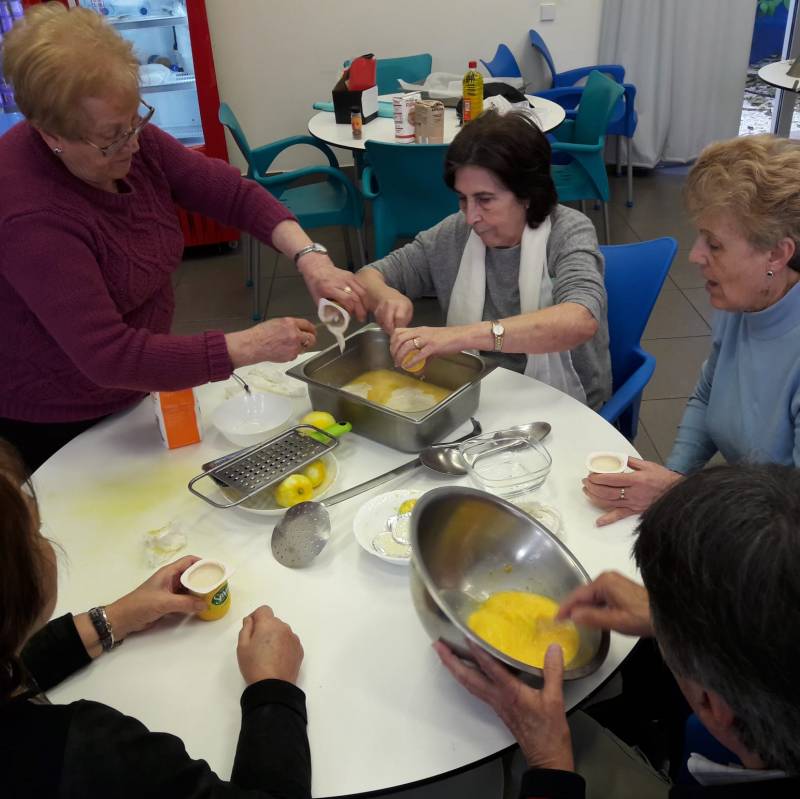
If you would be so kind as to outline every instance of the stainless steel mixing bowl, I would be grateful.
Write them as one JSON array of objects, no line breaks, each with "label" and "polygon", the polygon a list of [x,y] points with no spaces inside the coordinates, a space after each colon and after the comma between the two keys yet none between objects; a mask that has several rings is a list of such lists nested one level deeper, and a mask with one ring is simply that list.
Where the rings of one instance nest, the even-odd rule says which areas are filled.
[{"label": "stainless steel mixing bowl", "polygon": [[[463,657],[470,658],[466,641],[471,640],[502,662],[519,672],[520,677],[530,684],[540,686],[543,671],[509,657],[477,637],[467,626],[467,618],[493,592],[512,590],[538,593],[560,602],[576,587],[590,582],[589,576],[569,550],[541,524],[507,501],[482,491],[464,487],[445,487],[429,491],[416,503],[411,520],[411,590],[416,612],[432,640],[442,639]],[[580,645],[577,655],[566,667],[564,680],[578,679],[595,671],[605,659],[609,646],[609,633],[579,627]]]}]

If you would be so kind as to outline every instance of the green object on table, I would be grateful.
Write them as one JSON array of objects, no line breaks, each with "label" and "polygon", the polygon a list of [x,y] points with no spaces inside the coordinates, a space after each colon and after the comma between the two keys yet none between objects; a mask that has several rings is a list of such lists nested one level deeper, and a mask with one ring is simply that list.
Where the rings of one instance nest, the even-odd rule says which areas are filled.
[{"label": "green object on table", "polygon": [[[379,101],[378,106],[378,117],[391,118],[393,117],[393,107],[391,102],[387,101]],[[316,102],[312,105],[314,109],[333,113],[334,107],[332,102]]]},{"label": "green object on table", "polygon": [[[326,428],[325,429],[325,433],[329,436],[337,438],[352,430],[352,425],[348,422],[338,422]],[[304,435],[319,441],[324,444],[326,440],[324,435],[320,433],[311,432]]]}]

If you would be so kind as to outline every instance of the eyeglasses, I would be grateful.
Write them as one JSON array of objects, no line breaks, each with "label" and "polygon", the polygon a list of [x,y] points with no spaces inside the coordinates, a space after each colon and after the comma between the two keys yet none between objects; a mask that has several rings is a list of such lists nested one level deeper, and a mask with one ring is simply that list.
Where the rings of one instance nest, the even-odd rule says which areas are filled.
[{"label": "eyeglasses", "polygon": [[139,114],[137,123],[128,130],[109,144],[101,147],[88,139],[84,138],[83,141],[96,149],[105,157],[110,157],[114,155],[118,152],[149,123],[155,112],[155,108],[144,101],[140,99],[140,105],[146,109],[145,115]]}]

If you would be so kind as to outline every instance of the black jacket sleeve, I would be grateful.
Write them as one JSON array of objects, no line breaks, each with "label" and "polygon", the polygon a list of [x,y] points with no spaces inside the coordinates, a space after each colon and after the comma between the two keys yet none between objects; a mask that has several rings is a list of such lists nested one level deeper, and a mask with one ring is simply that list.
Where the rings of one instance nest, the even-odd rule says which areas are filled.
[{"label": "black jacket sleeve", "polygon": [[520,799],[585,799],[585,781],[581,776],[573,772],[547,769],[530,769],[523,776],[520,794]]},{"label": "black jacket sleeve", "polygon": [[48,690],[90,663],[91,659],[78,633],[72,614],[67,614],[51,621],[34,635],[26,644],[21,654],[24,665],[42,691]]},{"label": "black jacket sleeve", "polygon": [[190,758],[181,740],[171,734],[150,732],[138,721],[101,704],[85,701],[75,703],[64,756],[60,799],[97,796],[112,796],[118,799],[153,797],[192,799],[308,799],[310,795],[310,760],[305,727],[304,695],[296,687],[280,681],[264,681],[249,687],[242,698],[243,720],[231,782],[222,781],[204,761]]}]

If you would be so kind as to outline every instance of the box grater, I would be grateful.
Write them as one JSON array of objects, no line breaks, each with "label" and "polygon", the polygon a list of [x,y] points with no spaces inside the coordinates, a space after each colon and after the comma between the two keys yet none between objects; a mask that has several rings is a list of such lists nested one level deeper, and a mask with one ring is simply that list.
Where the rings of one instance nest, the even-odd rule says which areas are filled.
[{"label": "box grater", "polygon": [[[188,483],[188,490],[215,507],[224,509],[236,506],[249,499],[262,490],[280,481],[338,446],[338,438],[312,425],[299,425],[264,442],[217,459],[203,465],[203,472]],[[233,489],[242,496],[225,504],[218,502],[194,487],[197,482],[206,478],[212,480],[219,486]]]}]

